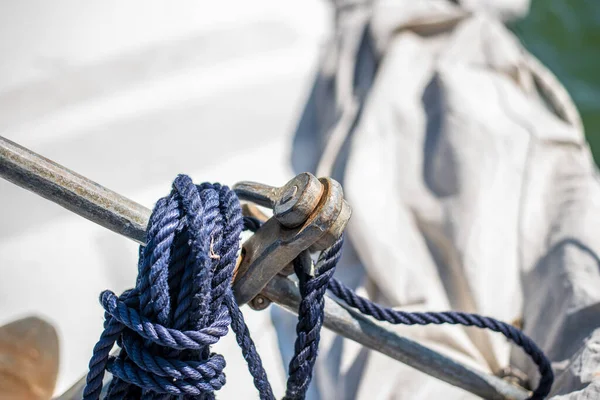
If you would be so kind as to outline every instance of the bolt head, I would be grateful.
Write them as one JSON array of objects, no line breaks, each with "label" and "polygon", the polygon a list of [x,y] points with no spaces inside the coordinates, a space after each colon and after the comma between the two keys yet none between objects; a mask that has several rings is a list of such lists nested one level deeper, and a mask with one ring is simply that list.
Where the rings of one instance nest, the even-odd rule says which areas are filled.
[{"label": "bolt head", "polygon": [[282,205],[287,203],[293,199],[298,191],[298,187],[295,185],[290,186],[292,187],[288,187],[281,197],[281,203]]},{"label": "bolt head", "polygon": [[321,182],[313,175],[309,173],[303,173],[295,177],[279,190],[281,194],[274,207],[274,216],[282,225],[288,228],[294,228],[302,225],[311,215],[319,203],[323,190]]},{"label": "bolt head", "polygon": [[256,296],[248,303],[251,308],[257,311],[260,311],[266,309],[271,303],[271,301],[262,295],[260,294]]}]

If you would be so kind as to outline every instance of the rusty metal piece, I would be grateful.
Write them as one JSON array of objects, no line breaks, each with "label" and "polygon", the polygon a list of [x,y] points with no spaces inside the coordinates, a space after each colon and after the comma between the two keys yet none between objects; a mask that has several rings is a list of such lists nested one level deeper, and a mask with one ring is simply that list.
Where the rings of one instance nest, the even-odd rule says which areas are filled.
[{"label": "rusty metal piece", "polygon": [[245,216],[251,217],[255,218],[260,221],[263,222],[267,221],[269,217],[261,210],[260,211],[259,207],[254,204],[250,203],[242,203],[241,207],[242,209],[242,214]]},{"label": "rusty metal piece", "polygon": [[311,174],[304,173],[297,176],[285,185],[281,190],[281,194],[274,206],[274,217],[284,226],[290,228],[298,227],[304,223],[314,211],[323,193],[323,187],[319,180]]},{"label": "rusty metal piece", "polygon": [[252,309],[256,311],[260,311],[265,309],[272,303],[270,299],[267,298],[260,294],[258,294],[253,299],[252,298],[248,304]]},{"label": "rusty metal piece", "polygon": [[239,198],[273,210],[275,216],[282,225],[289,228],[293,228],[302,225],[310,216],[318,204],[321,198],[323,190],[322,185],[316,177],[309,173],[301,173],[295,177],[282,187],[278,188],[263,184],[254,182],[246,181],[238,183],[233,187]]},{"label": "rusty metal piece", "polygon": [[327,178],[321,178],[320,180],[323,184],[324,187],[331,186],[330,192],[339,193],[342,199],[341,204],[341,208],[339,213],[333,222],[320,238],[308,249],[313,252],[324,250],[333,245],[338,238],[342,235],[345,228],[351,217],[351,209],[347,202],[343,198],[343,191],[341,185],[335,180]]},{"label": "rusty metal piece", "polygon": [[[265,185],[249,182],[243,182],[235,185],[234,189],[240,198],[244,200],[256,201],[261,205],[275,208],[279,207],[281,214],[267,220],[255,234],[243,244],[243,258],[236,272],[233,289],[239,305],[247,303],[258,294],[266,284],[304,250],[309,249],[313,251],[322,250],[334,243],[350,218],[350,208],[343,198],[342,186],[332,179],[322,178],[318,180],[308,173],[304,173],[297,176],[281,188],[275,188]],[[293,226],[297,223],[300,215],[305,217],[300,226],[290,227],[289,215],[293,215]],[[319,183],[319,187],[314,186],[314,182]],[[294,205],[298,206],[299,210],[294,210]],[[310,211],[308,205],[313,207]]]},{"label": "rusty metal piece", "polygon": [[52,397],[58,375],[59,361],[59,346],[57,333],[52,325],[36,317],[27,317],[0,327],[0,398],[7,399],[38,400],[48,400]]},{"label": "rusty metal piece", "polygon": [[[244,216],[252,217],[262,222],[263,223],[267,221],[269,217],[259,209],[259,207],[251,203],[242,203],[242,212]],[[286,277],[292,275],[294,272],[293,264],[289,262],[278,274]],[[234,281],[237,274],[237,271],[242,260],[242,253],[238,258],[234,272],[234,276],[233,281]],[[250,306],[252,306],[250,301]]]}]

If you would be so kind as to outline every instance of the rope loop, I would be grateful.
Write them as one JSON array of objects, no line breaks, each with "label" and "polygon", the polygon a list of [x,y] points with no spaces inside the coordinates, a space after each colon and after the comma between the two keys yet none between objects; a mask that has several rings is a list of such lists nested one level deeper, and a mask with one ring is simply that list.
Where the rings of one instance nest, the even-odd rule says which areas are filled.
[{"label": "rope loop", "polygon": [[[262,398],[273,399],[272,391],[242,315],[233,297],[231,282],[239,249],[240,236],[245,224],[237,196],[228,187],[215,184],[194,185],[189,177],[180,174],[174,181],[171,193],[157,202],[147,227],[147,246],[141,247],[136,286],[119,296],[110,291],[104,291],[99,298],[105,312],[104,331],[94,349],[84,393],[85,400],[99,399],[105,370],[114,375],[106,398],[173,398],[177,396],[191,396],[195,398],[214,398],[214,392],[222,388],[226,381],[224,370],[226,364],[223,356],[211,352],[209,348],[227,334],[230,325],[234,330]],[[115,343],[121,348],[117,357],[111,357],[110,352]]]}]

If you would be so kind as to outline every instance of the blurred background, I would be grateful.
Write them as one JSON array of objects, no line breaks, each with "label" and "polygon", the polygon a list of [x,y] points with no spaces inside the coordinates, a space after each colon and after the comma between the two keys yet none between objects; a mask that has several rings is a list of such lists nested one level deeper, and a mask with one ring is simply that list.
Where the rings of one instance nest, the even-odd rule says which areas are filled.
[{"label": "blurred background", "polygon": [[529,15],[524,19],[510,25],[510,27],[530,51],[542,61],[549,69],[553,71],[572,96],[582,117],[587,138],[590,144],[597,164],[600,159],[600,73],[600,52],[600,3],[594,0],[575,0],[571,1],[551,0],[532,0]]},{"label": "blurred background", "polygon": [[[171,181],[180,173],[188,174],[197,182],[212,181],[231,185],[244,179],[280,185],[294,175],[288,159],[297,118],[308,95],[322,44],[332,29],[329,3],[318,0],[283,2],[277,0],[165,1],[76,0],[0,2],[0,134],[148,207],[170,191]],[[109,287],[118,294],[136,282],[137,245],[6,181],[0,179],[0,325],[26,315],[38,315],[56,326],[60,341],[60,372],[56,392],[61,393],[86,372],[92,349],[102,330],[103,311],[98,302],[98,294]],[[228,367],[240,385],[226,385],[225,391],[254,386],[234,339],[220,348],[231,346]],[[249,312],[248,322],[256,340],[276,349],[277,339],[271,329],[260,329],[269,314]],[[269,361],[270,348],[260,352],[277,370],[285,371],[279,357]],[[274,385],[280,381],[273,372]]]},{"label": "blurred background", "polygon": [[[292,173],[289,154],[294,130],[308,94],[323,45],[333,30],[332,6],[326,0],[280,1],[275,0],[177,1],[56,1],[26,0],[0,3],[0,134],[149,207],[168,190],[177,173],[189,173],[197,182],[217,181],[229,184],[248,179],[276,185],[285,183]],[[97,301],[98,292],[107,288],[119,293],[134,282],[138,246],[5,181],[0,181],[0,325],[32,312],[56,324],[61,342],[61,364],[57,392],[62,392],[86,371],[88,358],[102,328],[102,311]],[[533,0],[528,17],[510,25],[526,47],[557,75],[577,103],[596,161],[600,160],[600,3],[596,0]],[[278,342],[272,331],[259,329],[267,313],[249,317],[250,329],[267,343]],[[228,373],[239,378],[239,387],[252,387],[247,373],[234,370]]]}]

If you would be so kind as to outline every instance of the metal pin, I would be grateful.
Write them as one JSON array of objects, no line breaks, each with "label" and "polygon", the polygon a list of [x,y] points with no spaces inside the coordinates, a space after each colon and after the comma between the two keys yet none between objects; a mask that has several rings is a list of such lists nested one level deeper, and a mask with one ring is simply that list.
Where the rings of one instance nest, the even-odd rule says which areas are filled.
[{"label": "metal pin", "polygon": [[[144,242],[145,230],[151,211],[148,209],[0,136],[0,176],[113,231],[141,243]],[[527,399],[528,392],[497,377],[475,370],[397,334],[387,329],[384,324],[375,321],[329,298],[326,298],[324,324],[328,329],[413,367],[421,371],[487,399]],[[296,285],[284,276],[276,276],[267,285],[263,292],[264,296],[296,314],[300,298]]]}]

